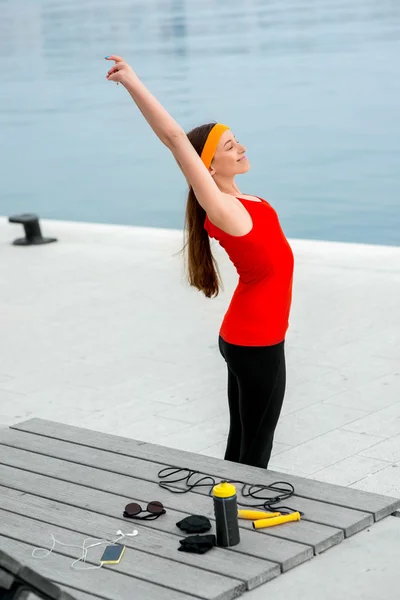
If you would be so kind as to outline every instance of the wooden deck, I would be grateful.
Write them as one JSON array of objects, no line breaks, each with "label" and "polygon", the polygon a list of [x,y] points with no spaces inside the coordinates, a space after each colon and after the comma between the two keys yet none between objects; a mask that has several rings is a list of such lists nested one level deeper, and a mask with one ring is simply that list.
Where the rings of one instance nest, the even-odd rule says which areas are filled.
[{"label": "wooden deck", "polygon": [[[400,500],[237,464],[208,457],[39,419],[32,419],[0,432],[0,548],[53,581],[78,600],[92,598],[150,600],[229,599],[237,597],[298,565],[394,512],[400,507]],[[240,521],[241,543],[230,549],[215,548],[203,555],[178,552],[179,542],[185,535],[175,526],[178,521],[190,514],[204,514],[213,522],[213,505],[205,490],[194,490],[186,494],[174,494],[159,487],[158,471],[165,466],[188,468],[220,479],[233,479],[264,485],[277,481],[290,481],[295,487],[295,496],[285,503],[305,513],[301,521],[255,532],[248,521]],[[117,531],[130,532],[138,528],[139,536],[123,539],[127,548],[120,564],[95,570],[81,571],[71,570],[71,564],[81,551],[57,545],[51,556],[40,560],[31,557],[34,547],[51,547],[51,533],[58,541],[80,545],[86,537],[114,539]],[[155,521],[134,521],[123,519],[122,512],[128,502],[136,501],[145,506],[151,500],[160,500],[168,512]],[[88,557],[93,565],[97,564],[103,547],[90,550]]]}]

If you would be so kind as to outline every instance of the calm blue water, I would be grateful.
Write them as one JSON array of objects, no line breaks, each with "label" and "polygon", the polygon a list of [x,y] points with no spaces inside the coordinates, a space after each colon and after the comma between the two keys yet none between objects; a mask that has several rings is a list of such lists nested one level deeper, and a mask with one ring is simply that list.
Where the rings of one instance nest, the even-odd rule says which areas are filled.
[{"label": "calm blue water", "polygon": [[400,245],[400,0],[199,0],[0,0],[0,50],[2,70],[0,89],[0,215],[31,211],[48,218],[182,228],[187,186],[174,161],[149,128],[124,88],[107,81],[105,55],[116,53],[125,57],[152,91],[186,130],[211,119],[228,123],[240,141],[245,143],[252,170],[236,180],[243,193],[261,195],[276,207],[286,234],[293,237]]}]

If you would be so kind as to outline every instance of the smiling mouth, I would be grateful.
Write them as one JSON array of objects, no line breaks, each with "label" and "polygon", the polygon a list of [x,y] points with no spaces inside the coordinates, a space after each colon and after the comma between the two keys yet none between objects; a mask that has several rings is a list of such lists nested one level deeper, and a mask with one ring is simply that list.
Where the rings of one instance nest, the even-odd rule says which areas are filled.
[{"label": "smiling mouth", "polygon": [[243,160],[247,160],[247,158],[248,157],[244,156],[242,157],[237,161],[239,162]]}]

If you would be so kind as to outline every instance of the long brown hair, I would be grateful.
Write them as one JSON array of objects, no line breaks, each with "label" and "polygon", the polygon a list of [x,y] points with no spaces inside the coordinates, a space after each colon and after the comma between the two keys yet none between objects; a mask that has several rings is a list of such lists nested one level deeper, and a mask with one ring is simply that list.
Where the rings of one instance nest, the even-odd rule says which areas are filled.
[{"label": "long brown hair", "polygon": [[[189,187],[185,216],[185,244],[181,252],[187,251],[185,258],[187,274],[187,278],[190,285],[196,288],[203,293],[208,298],[217,297],[222,283],[217,263],[212,253],[208,233],[204,228],[204,224],[206,213],[198,201],[192,188],[193,187]],[[208,123],[195,128],[186,135],[200,156],[208,136],[215,123]]]}]

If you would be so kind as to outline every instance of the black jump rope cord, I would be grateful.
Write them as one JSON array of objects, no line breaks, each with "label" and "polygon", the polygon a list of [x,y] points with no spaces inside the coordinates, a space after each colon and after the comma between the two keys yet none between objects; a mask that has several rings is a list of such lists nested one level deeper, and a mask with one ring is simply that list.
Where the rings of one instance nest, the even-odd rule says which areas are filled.
[{"label": "black jump rope cord", "polygon": [[[255,485],[237,480],[222,480],[231,483],[242,484],[241,493],[243,497],[249,497],[255,500],[261,500],[256,504],[248,504],[237,501],[237,505],[253,508],[261,508],[267,511],[273,512],[278,511],[284,514],[289,514],[293,512],[301,512],[289,507],[276,505],[292,497],[295,492],[294,486],[288,482],[275,482],[268,485]],[[176,467],[167,467],[162,469],[158,473],[158,478],[164,481],[159,481],[160,487],[174,493],[186,493],[198,487],[209,487],[208,495],[211,496],[213,487],[218,483],[212,476],[202,474],[198,471]],[[186,487],[181,489],[173,485],[182,482],[186,482]],[[192,482],[192,478],[197,475],[202,477],[197,480]],[[174,477],[179,474],[184,476]],[[275,496],[270,494],[275,492]]]}]

